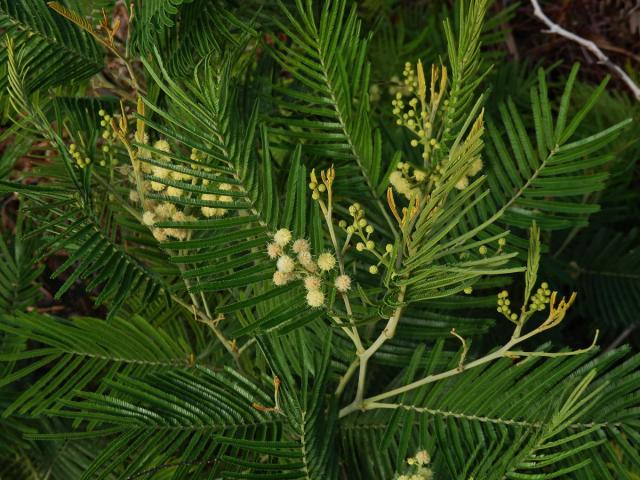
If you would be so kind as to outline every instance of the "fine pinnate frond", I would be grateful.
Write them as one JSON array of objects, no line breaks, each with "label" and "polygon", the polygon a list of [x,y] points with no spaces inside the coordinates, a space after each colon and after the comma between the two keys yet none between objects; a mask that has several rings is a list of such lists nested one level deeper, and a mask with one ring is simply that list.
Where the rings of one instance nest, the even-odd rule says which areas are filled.
[{"label": "fine pinnate frond", "polygon": [[[85,35],[48,8],[45,2],[24,0],[1,0],[0,5],[0,27],[3,31],[3,47],[0,51],[0,71],[6,72],[8,51],[5,42],[7,38],[13,41],[17,49],[22,51],[30,72],[28,83],[28,88],[33,91],[49,87],[85,80],[100,70],[103,64],[101,51],[93,39]],[[0,90],[4,91],[7,86],[7,77],[4,73],[0,78]]]},{"label": "fine pinnate frond", "polygon": [[[38,442],[31,439],[25,439],[24,435],[34,433],[38,431],[51,433],[71,430],[69,423],[56,419],[43,419],[37,420],[15,417],[10,419],[0,419],[0,444],[7,449],[0,448],[0,477],[15,480],[32,480],[45,477],[53,479],[63,479],[80,478],[84,470],[91,464],[96,452],[105,447],[102,439],[93,440],[57,441]],[[116,480],[112,475],[109,480]],[[4,397],[0,402],[4,404]],[[12,431],[12,427],[18,428]]]},{"label": "fine pinnate frond", "polygon": [[[633,330],[638,302],[637,232],[629,227],[637,181],[637,143],[628,121],[638,110],[604,93],[604,83],[590,90],[579,87],[577,66],[567,73],[549,66],[554,81],[506,55],[507,20],[520,11],[491,0],[460,0],[423,5],[373,0],[290,1],[152,0],[114,7],[103,0],[40,3],[0,0],[0,26],[7,49],[0,55],[0,86],[7,85],[0,143],[0,193],[12,195],[2,202],[0,230],[0,477],[57,480],[106,478],[387,479],[541,480],[561,478],[618,480],[640,473],[638,358],[615,346]],[[611,345],[598,354],[596,324],[603,322]],[[94,312],[84,300],[67,302],[81,287],[101,307]],[[56,296],[38,300],[37,285]],[[528,255],[521,232],[530,228]],[[561,346],[570,335],[574,351]],[[69,318],[45,315],[59,309]],[[579,291],[561,296],[569,285]]]},{"label": "fine pinnate frond", "polygon": [[152,372],[193,368],[195,359],[182,338],[171,338],[166,332],[139,316],[125,318],[115,317],[109,322],[93,318],[78,318],[69,320],[31,313],[17,313],[13,315],[5,314],[0,318],[0,331],[24,340],[36,341],[42,344],[41,348],[2,354],[2,362],[18,362],[18,367],[0,381],[0,387],[18,381],[38,370],[46,371],[38,381],[29,386],[2,411],[5,418],[15,413],[37,415],[45,411],[52,412],[60,409],[62,401],[73,399],[81,391],[100,381],[99,393],[108,390],[108,381],[119,375],[141,377]]},{"label": "fine pinnate frond", "polygon": [[9,183],[0,184],[0,190],[8,190],[19,191],[34,201],[33,209],[40,212],[39,217],[42,222],[38,229],[39,234],[45,233],[46,241],[42,242],[37,252],[40,259],[64,250],[70,255],[52,274],[53,279],[65,274],[69,274],[56,292],[56,298],[61,298],[78,280],[89,279],[86,289],[90,292],[99,287],[100,291],[94,302],[99,305],[107,301],[111,307],[110,316],[115,315],[122,304],[130,295],[140,295],[146,302],[158,297],[163,297],[169,302],[169,285],[163,278],[132,255],[125,248],[104,232],[101,222],[92,209],[67,190],[36,186],[24,187]]},{"label": "fine pinnate frond", "polygon": [[151,53],[154,47],[164,40],[166,31],[175,25],[176,20],[179,15],[182,4],[191,2],[188,0],[147,0],[143,2],[138,2],[133,4],[135,17],[133,39],[133,46],[143,54]]},{"label": "fine pinnate frond", "polygon": [[[479,103],[473,113],[466,119],[465,124],[450,148],[449,157],[442,170],[442,178],[418,215],[413,219],[405,221],[407,225],[416,224],[409,243],[409,254],[403,259],[403,268],[398,271],[401,278],[394,283],[407,290],[406,297],[407,301],[422,301],[448,296],[461,291],[485,275],[521,272],[521,268],[508,265],[509,261],[516,253],[503,253],[501,249],[487,256],[488,246],[505,236],[506,232],[479,240],[478,236],[499,218],[499,213],[461,234],[456,233],[459,225],[479,203],[483,201],[489,192],[480,192],[485,179],[481,177],[457,194],[456,186],[477,156],[482,147],[483,119],[482,113],[471,126],[470,119],[474,118]],[[482,248],[485,253],[477,255]]]},{"label": "fine pinnate frond", "polygon": [[[50,236],[39,247],[40,254],[44,256],[64,249],[70,253],[69,258],[52,274],[55,278],[74,266],[74,271],[56,293],[59,298],[80,278],[92,278],[87,286],[88,292],[100,286],[101,291],[95,302],[99,304],[109,299],[113,315],[130,294],[140,291],[145,299],[150,300],[162,294],[168,297],[168,286],[162,278],[133,256],[106,231],[101,220],[101,211],[94,203],[91,185],[91,177],[78,171],[59,133],[54,130],[41,107],[30,94],[25,77],[25,49],[15,53],[12,41],[8,55],[9,65],[10,99],[16,111],[30,113],[29,121],[60,151],[62,170],[59,174],[59,185],[23,185],[3,181],[0,185],[1,191],[18,191],[34,202],[33,208],[45,213],[40,217],[42,223],[38,228],[38,232],[45,232]],[[79,126],[82,122],[72,118],[70,123]]]},{"label": "fine pinnate frond", "polygon": [[16,230],[15,235],[11,240],[0,237],[0,313],[7,313],[21,311],[35,303],[39,296],[37,280],[43,272],[43,266],[34,266],[32,262],[33,256],[37,246],[37,240],[24,238],[30,229],[30,225],[21,214]]},{"label": "fine pinnate frond", "polygon": [[564,90],[557,114],[552,113],[544,71],[539,72],[538,85],[531,90],[531,109],[533,117],[534,135],[530,136],[524,120],[513,102],[509,101],[499,106],[499,118],[488,121],[488,141],[486,150],[488,161],[488,182],[491,194],[479,209],[481,217],[497,209],[504,211],[501,222],[508,226],[524,228],[534,219],[543,230],[556,230],[585,225],[590,214],[598,210],[597,204],[589,200],[589,195],[603,189],[608,175],[601,167],[612,160],[611,155],[600,151],[615,139],[631,120],[626,120],[597,133],[581,139],[574,139],[574,134],[592,107],[607,82],[602,83],[579,111],[569,118],[568,109],[572,89],[578,70],[575,66]]},{"label": "fine pinnate frond", "polygon": [[[270,330],[311,321],[321,315],[320,311],[311,311],[306,304],[302,288],[277,288],[272,285],[273,266],[267,259],[265,248],[271,233],[281,226],[289,226],[296,235],[304,236],[306,220],[306,170],[300,163],[300,149],[293,153],[289,178],[286,188],[284,205],[279,205],[275,197],[277,191],[273,181],[268,135],[262,130],[262,162],[258,161],[255,151],[257,123],[257,106],[244,119],[237,109],[236,92],[232,86],[231,68],[235,57],[223,59],[217,70],[212,58],[207,60],[197,72],[193,83],[183,88],[173,82],[167,75],[159,58],[160,71],[147,64],[150,74],[170,100],[170,110],[163,111],[145,99],[146,108],[171,125],[165,128],[153,120],[145,120],[146,126],[174,140],[179,147],[169,160],[139,157],[144,163],[182,174],[192,183],[149,175],[144,178],[160,185],[174,187],[188,193],[179,197],[153,192],[146,194],[147,199],[170,203],[181,209],[203,212],[207,219],[157,222],[155,228],[179,228],[189,233],[190,238],[163,242],[160,246],[169,253],[172,262],[180,267],[189,293],[200,295],[231,291],[233,295],[214,309],[220,314],[228,314],[241,309],[253,308],[266,301],[258,316],[259,323],[241,330],[236,334],[245,334],[256,329]],[[180,152],[185,148],[205,154],[205,159],[195,162]],[[145,145],[137,145],[146,151],[165,154]]]},{"label": "fine pinnate frond", "polygon": [[284,21],[276,20],[276,26],[294,41],[291,45],[276,39],[276,44],[270,51],[278,63],[295,78],[296,82],[290,86],[274,85],[274,91],[281,95],[276,104],[287,116],[272,120],[271,130],[278,134],[304,144],[304,151],[319,160],[335,162],[340,173],[338,178],[350,178],[348,185],[342,185],[344,193],[353,197],[366,195],[367,200],[391,223],[386,210],[379,198],[384,189],[381,135],[371,124],[368,94],[370,65],[366,57],[368,40],[362,38],[361,25],[355,6],[348,7],[345,0],[333,0],[325,4],[319,17],[315,16],[311,3],[298,0],[294,10],[281,5]]},{"label": "fine pinnate frond", "polygon": [[[285,478],[309,480],[319,478],[331,480],[338,478],[338,466],[335,462],[335,434],[337,426],[337,411],[335,403],[327,398],[322,391],[327,387],[330,372],[331,334],[317,342],[320,350],[311,350],[308,345],[303,344],[292,335],[259,340],[271,360],[271,367],[275,376],[275,407],[266,407],[283,417],[282,434],[278,442],[247,441],[243,439],[220,438],[224,444],[238,449],[235,458],[225,456],[222,460],[239,467],[245,467],[244,471],[227,475],[234,478]],[[303,369],[292,367],[287,358],[291,355],[299,355],[305,358]],[[268,455],[271,462],[266,466],[264,460],[255,455]]]},{"label": "fine pinnate frond", "polygon": [[[461,475],[491,479],[510,478],[553,478],[555,472],[583,472],[585,478],[618,478],[635,462],[633,455],[624,455],[624,461],[610,464],[604,459],[611,458],[611,447],[626,450],[628,442],[624,435],[637,436],[637,430],[632,413],[637,406],[638,379],[633,372],[640,360],[636,357],[622,364],[623,350],[595,358],[591,356],[538,360],[530,358],[515,365],[509,360],[504,360],[480,371],[468,372],[442,384],[422,387],[415,392],[403,394],[393,410],[382,410],[350,420],[341,429],[343,449],[357,448],[348,458],[358,463],[363,476],[386,476],[401,466],[408,454],[418,448],[427,448],[434,457],[435,469],[445,475],[456,479]],[[420,374],[417,366],[420,353],[416,354],[402,381],[437,371],[443,367],[441,346],[429,354],[426,367]],[[373,462],[363,452],[377,444],[379,453]],[[451,439],[456,439],[457,449],[449,449]],[[458,362],[454,357],[449,366]]]},{"label": "fine pinnate frond", "polygon": [[281,420],[277,414],[253,407],[252,403],[264,405],[272,401],[267,393],[233,371],[214,372],[203,368],[197,368],[191,372],[167,372],[152,374],[142,379],[121,376],[109,382],[110,394],[82,393],[79,401],[65,401],[66,409],[59,413],[83,424],[97,422],[98,426],[92,430],[76,434],[46,434],[34,436],[41,439],[72,438],[77,435],[87,438],[109,436],[112,440],[84,473],[82,479],[107,478],[114,473],[119,478],[141,475],[172,466],[177,466],[172,478],[200,478],[208,472],[229,471],[229,476],[245,471],[241,463],[224,462],[227,454],[233,462],[237,448],[225,446],[227,441],[236,437],[248,443],[255,441],[254,456],[263,453],[276,455],[280,448],[288,449],[291,443],[281,439]]},{"label": "fine pinnate frond", "polygon": [[628,326],[638,323],[638,307],[640,303],[640,259],[639,234],[637,229],[633,229],[626,234],[618,233],[608,229],[600,229],[594,233],[587,231],[583,241],[579,242],[562,255],[562,260],[577,290],[584,293],[584,301],[580,305],[580,311],[600,324]]},{"label": "fine pinnate frond", "polygon": [[[256,33],[248,19],[240,17],[224,1],[196,0],[189,2],[184,2],[179,8],[179,23],[173,26],[172,32],[166,36],[165,45],[162,50],[165,55],[165,61],[167,70],[173,78],[189,78],[199,62],[211,54],[222,55],[229,46],[238,47],[246,34],[255,37]],[[158,35],[155,29],[153,35]]]},{"label": "fine pinnate frond", "polygon": [[467,2],[458,2],[457,16],[458,32],[456,36],[448,19],[444,22],[444,28],[446,35],[449,60],[452,73],[448,107],[446,111],[444,122],[445,129],[444,144],[446,145],[457,136],[467,120],[467,114],[472,109],[475,102],[475,92],[490,69],[481,70],[480,40],[488,3],[488,0],[473,0],[466,5]]}]

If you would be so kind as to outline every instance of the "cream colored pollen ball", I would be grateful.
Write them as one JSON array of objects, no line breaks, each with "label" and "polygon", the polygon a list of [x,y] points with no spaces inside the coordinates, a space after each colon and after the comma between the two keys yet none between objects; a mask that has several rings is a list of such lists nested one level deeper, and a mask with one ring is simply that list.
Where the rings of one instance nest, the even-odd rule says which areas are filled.
[{"label": "cream colored pollen ball", "polygon": [[311,290],[307,292],[306,298],[308,305],[314,308],[321,307],[324,303],[324,293],[319,290]]},{"label": "cream colored pollen ball", "polygon": [[349,291],[351,287],[351,280],[349,276],[347,275],[339,275],[335,280],[334,284],[336,288],[338,291],[343,293]]},{"label": "cream colored pollen ball", "polygon": [[336,261],[335,257],[330,253],[326,252],[319,255],[318,260],[318,266],[321,270],[325,271],[329,271],[333,269],[336,265]]},{"label": "cream colored pollen ball", "polygon": [[287,245],[291,240],[292,236],[291,232],[288,229],[284,228],[283,229],[279,229],[274,235],[274,242],[283,247]]}]

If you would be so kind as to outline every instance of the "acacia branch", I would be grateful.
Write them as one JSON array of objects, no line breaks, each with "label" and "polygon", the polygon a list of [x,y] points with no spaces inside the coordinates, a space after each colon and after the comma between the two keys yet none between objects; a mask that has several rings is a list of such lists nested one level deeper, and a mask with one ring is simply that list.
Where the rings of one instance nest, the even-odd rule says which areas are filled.
[{"label": "acacia branch", "polygon": [[380,401],[414,390],[428,384],[461,374],[463,372],[503,358],[530,357],[549,357],[553,358],[578,355],[589,351],[594,348],[599,334],[598,329],[590,346],[576,350],[556,353],[548,352],[513,350],[512,348],[535,336],[558,325],[564,318],[575,297],[573,294],[567,302],[563,298],[556,307],[555,303],[557,292],[553,292],[551,296],[549,314],[546,320],[533,330],[523,335],[519,334],[531,311],[526,311],[521,313],[518,323],[510,340],[502,347],[484,356],[465,364],[465,360],[467,347],[464,341],[461,356],[461,360],[457,366],[446,371],[429,375],[400,387],[366,398],[361,397],[360,388],[356,400],[340,410],[339,417],[341,418],[359,410],[363,411],[381,408],[390,408],[388,404],[380,403]]},{"label": "acacia branch", "polygon": [[606,65],[611,70],[624,82],[626,83],[636,99],[640,101],[640,87],[625,73],[623,69],[611,61],[607,55],[592,41],[581,37],[565,29],[554,22],[546,16],[539,3],[538,0],[530,0],[534,10],[534,16],[541,20],[548,28],[547,33],[552,33],[557,34],[582,46],[595,55],[599,63]]}]

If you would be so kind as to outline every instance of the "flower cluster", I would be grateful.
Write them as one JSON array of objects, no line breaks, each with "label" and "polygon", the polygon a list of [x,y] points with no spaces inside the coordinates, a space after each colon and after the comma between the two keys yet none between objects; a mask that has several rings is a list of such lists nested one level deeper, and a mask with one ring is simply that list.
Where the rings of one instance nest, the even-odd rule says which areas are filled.
[{"label": "flower cluster", "polygon": [[[115,138],[111,125],[112,116],[106,113],[105,109],[100,109],[98,113],[101,119],[99,124],[102,128],[101,139],[97,140],[96,151],[101,150],[103,154],[102,158],[98,162],[100,166],[105,167],[108,162],[112,165],[117,165],[118,161],[112,154],[112,149]],[[83,169],[93,163],[90,152],[94,149],[86,146],[84,140],[80,138],[81,147],[76,143],[71,143],[68,148],[68,152],[74,160],[77,167]]]},{"label": "flower cluster", "polygon": [[420,184],[424,183],[427,178],[427,174],[424,170],[414,167],[407,162],[398,162],[396,166],[396,170],[391,173],[389,177],[389,182],[394,189],[394,190],[403,195],[409,200],[410,200],[412,196],[417,196],[420,192]]},{"label": "flower cluster", "polygon": [[427,466],[430,464],[431,460],[429,453],[425,450],[421,450],[416,453],[415,456],[408,458],[406,462],[408,466],[408,468],[406,472],[395,477],[395,480],[433,480],[433,471]]},{"label": "flower cluster", "polygon": [[111,125],[112,116],[106,113],[105,109],[100,109],[98,113],[101,118],[100,125],[103,129],[101,136],[102,140],[108,141],[113,140],[114,134],[112,130]]},{"label": "flower cluster", "polygon": [[[435,66],[432,67],[430,98],[427,100],[426,86],[422,64],[419,61],[415,68],[411,63],[407,62],[404,69],[404,90],[396,92],[395,98],[392,102],[393,113],[396,118],[396,124],[405,127],[416,137],[411,140],[411,146],[415,148],[421,145],[423,148],[422,157],[426,166],[434,150],[440,149],[439,140],[442,133],[442,128],[438,128],[443,112],[441,106],[446,108],[448,104],[446,100],[441,102],[446,87],[447,77],[447,72],[446,68],[439,69]],[[405,102],[405,92],[411,97]],[[440,79],[439,90],[437,86],[437,80]]]},{"label": "flower cluster", "polygon": [[[542,282],[539,287],[531,298],[527,314],[531,314],[535,312],[545,310],[547,304],[550,304],[552,293],[547,282]],[[502,314],[508,319],[515,322],[518,318],[518,314],[511,312],[510,305],[509,294],[505,289],[498,294],[497,307],[497,311]]]},{"label": "flower cluster", "polygon": [[[157,223],[165,221],[184,222],[192,221],[196,218],[177,208],[173,203],[145,199],[144,211],[142,218],[142,223],[149,227],[157,241],[162,242],[170,239],[185,240],[189,238],[190,230],[177,228],[165,228],[155,227]],[[139,165],[142,173],[161,179],[186,180],[180,172],[176,172],[143,162]],[[169,191],[164,184],[153,180],[144,180],[142,187],[143,192],[165,193],[169,196],[180,196],[183,190],[177,189]],[[154,158],[167,161],[169,157],[159,154],[152,154],[149,150],[139,149],[139,158],[144,159]],[[171,147],[166,140],[160,139],[153,144],[153,148],[162,152],[171,153]],[[132,190],[129,197],[133,201],[139,201],[137,191]],[[131,182],[136,182],[131,171]],[[145,135],[145,144],[148,140]]]},{"label": "flower cluster", "polygon": [[[327,192],[327,182],[332,182],[334,177],[331,176],[331,169],[329,170],[329,174],[327,179],[327,173],[321,171],[321,181],[319,182],[317,178],[315,173],[315,169],[313,169],[310,174],[310,182],[308,185],[310,190],[312,190],[312,199],[315,201],[319,201],[323,193]],[[335,175],[335,173],[332,174]]]},{"label": "flower cluster", "polygon": [[112,131],[111,122],[112,118],[104,109],[100,109],[98,113],[101,118],[100,125],[103,129],[101,137],[103,141],[101,149],[104,157],[100,160],[99,165],[104,167],[109,163],[114,166],[118,164],[118,160],[112,155],[115,136]]},{"label": "flower cluster", "polygon": [[530,311],[542,311],[546,309],[546,304],[550,304],[551,291],[547,282],[542,282],[540,286],[535,293],[531,299],[531,303],[529,307]]},{"label": "flower cluster", "polygon": [[350,244],[352,238],[356,237],[355,248],[358,252],[369,252],[377,258],[378,262],[369,266],[369,272],[376,275],[379,271],[379,266],[385,262],[385,258],[394,250],[392,244],[387,244],[383,252],[379,252],[372,237],[375,230],[373,226],[369,224],[365,216],[365,211],[359,203],[354,203],[348,208],[349,213],[353,220],[349,225],[346,220],[339,221],[339,227],[343,229],[347,234],[346,245]]},{"label": "flower cluster", "polygon": [[91,158],[85,155],[79,150],[77,145],[73,143],[70,143],[68,151],[75,161],[77,166],[81,169],[86,168],[91,162]]},{"label": "flower cluster", "polygon": [[[232,196],[222,193],[234,190],[233,185],[225,182],[222,178],[214,180],[198,178],[188,173],[184,173],[177,165],[173,168],[167,168],[144,161],[154,159],[173,165],[170,156],[162,153],[171,154],[171,145],[165,139],[159,139],[153,145],[154,151],[143,148],[139,149],[138,156],[141,160],[140,169],[146,179],[142,182],[141,189],[143,193],[162,194],[168,197],[179,198],[185,196],[194,196],[200,200],[213,203],[200,206],[199,210],[203,217],[223,217],[228,211],[224,204],[233,202]],[[158,201],[145,198],[142,222],[150,228],[155,238],[159,241],[165,241],[171,238],[179,240],[185,240],[189,238],[190,234],[189,230],[181,228],[161,228],[154,226],[159,222],[167,221],[180,222],[190,222],[196,220],[197,210],[193,211],[187,206],[179,210],[174,203]],[[219,193],[193,193],[170,183],[182,183],[194,186],[206,186],[213,182]],[[210,168],[202,166],[201,162],[206,159],[206,154],[193,149],[190,158],[195,161],[190,167],[195,170],[201,170],[217,177]],[[140,202],[138,190],[131,190],[129,197],[132,202]],[[135,179],[132,171],[130,171],[130,181],[135,184]],[[148,143],[148,138],[145,134],[144,143]]]},{"label": "flower cluster", "polygon": [[[225,215],[228,211],[228,209],[221,207],[208,207],[204,206],[206,207],[201,207],[202,214],[206,217],[221,217]],[[201,197],[202,200],[216,202],[227,203],[232,202],[232,197],[228,195],[222,194],[214,194],[210,193],[208,194],[203,194]],[[232,185],[225,183],[219,183],[217,188],[223,191],[228,191],[232,190]]]},{"label": "flower cluster", "polygon": [[497,311],[505,316],[509,320],[514,322],[518,319],[518,315],[511,310],[510,306],[511,302],[509,298],[509,293],[506,289],[498,293],[497,306]]},{"label": "flower cluster", "polygon": [[[397,171],[392,173],[389,180],[394,189],[408,198],[416,192],[416,185],[424,182],[436,186],[442,175],[443,165],[448,159],[439,153],[441,139],[448,131],[444,124],[444,118],[450,103],[444,99],[448,76],[446,68],[432,65],[430,86],[428,91],[424,71],[420,61],[415,67],[407,61],[403,72],[404,80],[401,87],[395,91],[395,97],[392,103],[393,108],[392,112],[396,119],[396,124],[407,128],[413,136],[409,144],[413,147],[421,149],[422,168],[414,167],[414,171],[410,173],[411,164],[400,162]],[[478,174],[483,167],[482,160],[478,156],[456,184],[457,189],[462,190],[468,186],[470,178]]]},{"label": "flower cluster", "polygon": [[[325,302],[325,294],[323,290],[323,282],[328,274],[335,269],[337,264],[335,256],[328,252],[321,253],[315,260],[311,254],[309,242],[303,238],[293,241],[292,233],[284,228],[277,231],[273,236],[273,241],[267,245],[267,254],[272,260],[276,260],[276,270],[273,275],[273,283],[277,286],[285,285],[295,280],[302,280],[307,293],[306,298],[308,305],[315,308],[323,306]],[[351,279],[346,275],[338,275],[333,282],[335,288],[340,292],[347,292],[351,287]]]},{"label": "flower cluster", "polygon": [[395,95],[396,99],[399,99],[410,96],[418,87],[418,81],[415,70],[412,67],[412,63],[406,62],[404,67],[402,80],[395,74],[390,80],[389,94]]}]

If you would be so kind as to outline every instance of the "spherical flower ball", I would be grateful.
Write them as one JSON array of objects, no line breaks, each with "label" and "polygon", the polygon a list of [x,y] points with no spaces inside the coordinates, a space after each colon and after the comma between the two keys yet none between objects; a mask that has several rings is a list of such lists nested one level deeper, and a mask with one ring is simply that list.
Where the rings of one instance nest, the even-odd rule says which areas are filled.
[{"label": "spherical flower ball", "polygon": [[329,271],[333,269],[336,265],[336,261],[335,257],[330,253],[326,252],[319,255],[318,260],[318,266],[321,270],[325,271]]},{"label": "spherical flower ball", "polygon": [[297,257],[299,262],[308,272],[313,273],[317,270],[317,266],[313,260],[311,253],[308,251],[304,251],[299,253],[298,253]]},{"label": "spherical flower ball", "polygon": [[129,195],[129,200],[132,202],[138,202],[139,200],[139,195],[137,191],[135,190],[130,190]]},{"label": "spherical flower ball", "polygon": [[425,450],[421,450],[416,453],[415,458],[418,464],[423,465],[429,464],[431,460],[430,457],[429,453]]},{"label": "spherical flower ball", "polygon": [[483,163],[481,158],[477,157],[472,163],[468,169],[466,173],[469,176],[474,176],[481,171],[483,167]]},{"label": "spherical flower ball", "polygon": [[277,286],[281,286],[287,284],[291,277],[290,274],[279,271],[275,271],[273,275],[273,283]]},{"label": "spherical flower ball", "polygon": [[142,217],[142,222],[144,225],[151,226],[155,223],[156,219],[154,213],[149,211],[145,211]]},{"label": "spherical flower ball", "polygon": [[279,229],[274,235],[274,242],[283,247],[287,245],[291,240],[292,236],[291,232],[288,229],[284,228],[283,229]]},{"label": "spherical flower ball", "polygon": [[426,173],[420,170],[414,170],[414,177],[417,182],[421,182],[425,180],[426,178]]},{"label": "spherical flower ball", "polygon": [[185,222],[197,220],[194,217],[187,215],[182,211],[176,211],[176,213],[171,217],[172,221],[179,222]]},{"label": "spherical flower ball", "polygon": [[[209,217],[220,216],[219,208],[213,207],[204,206],[200,208],[204,216]],[[218,196],[214,194],[203,194],[201,197],[202,200],[207,201],[218,201]]]},{"label": "spherical flower ball", "polygon": [[185,229],[172,228],[169,228],[165,229],[167,236],[175,238],[179,240],[185,240],[188,236],[188,231]]},{"label": "spherical flower ball", "polygon": [[170,171],[169,176],[175,180],[180,181],[188,181],[192,180],[193,177],[189,174],[177,171]]},{"label": "spherical flower ball", "polygon": [[292,248],[295,253],[299,254],[302,252],[308,252],[310,248],[309,242],[305,239],[301,238],[296,240],[293,244]]},{"label": "spherical flower ball", "polygon": [[172,217],[176,212],[176,208],[173,204],[166,202],[158,205],[155,210],[155,214],[159,217],[163,219],[167,219]]},{"label": "spherical flower ball", "polygon": [[304,281],[304,285],[305,289],[309,291],[314,290],[319,290],[321,285],[321,281],[319,277],[315,275],[309,275],[305,277]]},{"label": "spherical flower ball", "polygon": [[469,184],[469,178],[466,176],[462,176],[459,181],[455,184],[455,188],[459,190],[464,190]]},{"label": "spherical flower ball", "polygon": [[277,262],[277,269],[281,272],[286,273],[292,273],[295,267],[295,264],[292,258],[287,255],[282,255]]},{"label": "spherical flower ball", "polygon": [[166,240],[167,236],[166,229],[158,228],[154,228],[152,232],[154,237],[157,241],[162,242]]},{"label": "spherical flower ball", "polygon": [[168,177],[170,172],[170,171],[164,168],[157,166],[153,165],[151,168],[152,170],[152,174],[156,177],[161,178],[163,179]]},{"label": "spherical flower ball", "polygon": [[160,139],[153,144],[153,147],[158,150],[160,150],[166,152],[170,152],[171,150],[169,143],[165,140],[164,139]]},{"label": "spherical flower ball", "polygon": [[301,251],[300,253],[299,251],[297,257],[299,262],[304,266],[307,264],[314,262],[311,253],[308,251]]},{"label": "spherical flower ball", "polygon": [[389,179],[390,184],[394,187],[397,192],[404,195],[408,195],[411,189],[409,182],[405,179],[400,171],[395,171],[390,174]]},{"label": "spherical flower ball", "polygon": [[165,187],[165,185],[159,182],[152,181],[150,184],[151,185],[151,189],[157,192],[158,192],[162,191]]},{"label": "spherical flower ball", "polygon": [[349,291],[351,287],[351,280],[349,276],[344,274],[337,277],[336,278],[334,284],[336,288],[338,291],[343,293]]},{"label": "spherical flower ball", "polygon": [[308,305],[314,308],[321,307],[324,303],[324,293],[319,290],[311,290],[307,292],[306,298]]},{"label": "spherical flower ball", "polygon": [[282,253],[282,249],[279,245],[274,242],[267,244],[267,253],[268,255],[272,260],[278,258]]},{"label": "spherical flower ball", "polygon": [[168,186],[166,192],[168,196],[177,197],[183,196],[182,195],[184,191],[181,189],[176,187],[170,186]]}]

